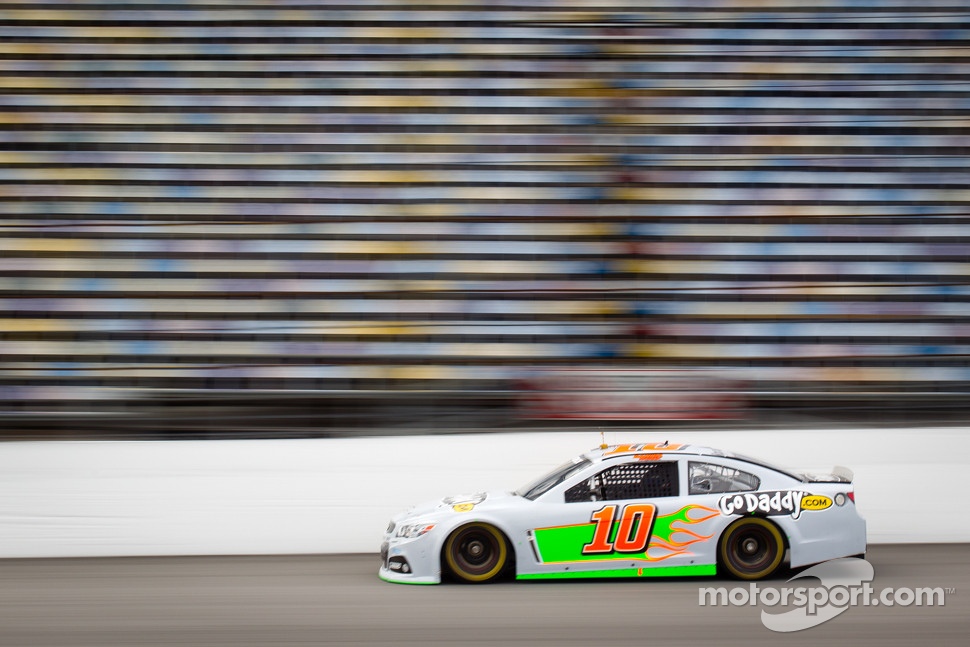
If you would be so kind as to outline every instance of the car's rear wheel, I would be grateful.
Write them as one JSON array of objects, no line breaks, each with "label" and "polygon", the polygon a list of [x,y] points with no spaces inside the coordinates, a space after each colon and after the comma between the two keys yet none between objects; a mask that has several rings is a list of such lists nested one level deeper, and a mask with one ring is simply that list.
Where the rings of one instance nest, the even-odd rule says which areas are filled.
[{"label": "car's rear wheel", "polygon": [[767,577],[774,573],[782,563],[785,549],[784,540],[780,531],[774,523],[762,517],[749,517],[737,520],[726,529],[722,536],[719,550],[720,564],[727,573],[737,578],[745,580],[755,580]]},{"label": "car's rear wheel", "polygon": [[472,583],[484,583],[498,578],[504,571],[509,562],[509,549],[503,533],[493,526],[483,523],[471,523],[456,529],[446,540],[443,552],[445,562],[451,574],[460,580]]}]

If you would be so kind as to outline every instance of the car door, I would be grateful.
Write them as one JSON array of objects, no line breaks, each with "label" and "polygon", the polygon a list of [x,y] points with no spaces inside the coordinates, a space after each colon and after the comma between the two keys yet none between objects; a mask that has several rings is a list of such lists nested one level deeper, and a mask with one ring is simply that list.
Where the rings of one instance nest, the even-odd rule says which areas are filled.
[{"label": "car door", "polygon": [[562,577],[643,575],[646,569],[692,565],[690,553],[682,548],[696,539],[682,532],[683,527],[697,522],[684,509],[680,462],[672,457],[667,460],[642,460],[635,456],[600,463],[591,473],[564,485],[560,491],[548,494],[558,498],[546,519],[555,519],[554,523],[533,527],[530,538],[538,564],[537,571]]}]

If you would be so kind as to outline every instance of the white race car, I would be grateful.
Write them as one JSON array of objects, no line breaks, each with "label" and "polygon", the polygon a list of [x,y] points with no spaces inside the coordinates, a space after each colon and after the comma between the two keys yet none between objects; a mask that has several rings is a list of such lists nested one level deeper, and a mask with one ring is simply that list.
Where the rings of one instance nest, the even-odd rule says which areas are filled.
[{"label": "white race car", "polygon": [[856,509],[850,469],[836,467],[831,474],[820,475],[788,471],[751,458],[704,447],[658,443],[603,446],[570,461],[513,493],[500,492],[451,497],[416,507],[391,519],[381,549],[380,577],[393,583],[440,583],[443,575],[465,582],[487,582],[513,572],[517,579],[638,577],[724,574],[748,581],[769,576],[786,561],[793,568],[841,557],[865,555],[867,525]]}]

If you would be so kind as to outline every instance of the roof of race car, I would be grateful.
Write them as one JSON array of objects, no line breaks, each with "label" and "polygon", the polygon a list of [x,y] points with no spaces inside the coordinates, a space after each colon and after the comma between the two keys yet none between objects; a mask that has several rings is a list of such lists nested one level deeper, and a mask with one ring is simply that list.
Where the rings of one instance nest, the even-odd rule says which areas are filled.
[{"label": "roof of race car", "polygon": [[680,456],[684,455],[717,457],[737,460],[784,474],[796,480],[804,480],[801,476],[789,470],[758,459],[709,447],[689,444],[671,443],[665,441],[661,443],[644,443],[609,445],[604,444],[584,454],[584,458],[597,463],[610,458],[633,456],[641,460],[652,461],[661,460],[665,456]]},{"label": "roof of race car", "polygon": [[609,445],[602,445],[583,455],[593,461],[597,461],[618,456],[641,455],[645,457],[649,455],[652,459],[659,459],[665,454],[681,454],[715,456],[729,456],[731,455],[720,450],[702,446],[665,442],[659,443],[644,443]]}]

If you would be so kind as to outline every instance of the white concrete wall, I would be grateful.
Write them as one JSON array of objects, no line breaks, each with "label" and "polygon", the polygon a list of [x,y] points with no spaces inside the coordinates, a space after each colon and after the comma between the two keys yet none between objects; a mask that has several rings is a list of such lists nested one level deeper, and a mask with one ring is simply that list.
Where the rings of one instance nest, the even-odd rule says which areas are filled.
[{"label": "white concrete wall", "polygon": [[[582,433],[495,434],[303,440],[0,443],[0,557],[309,553],[376,552],[388,517],[412,504],[450,494],[518,487],[548,469],[600,443],[598,431]],[[857,504],[869,523],[869,542],[970,542],[970,517],[957,502],[970,472],[970,429],[931,429],[683,432],[679,433],[607,432],[606,442],[672,441],[707,445],[744,453],[792,467],[826,470],[839,463],[855,469]]]}]

